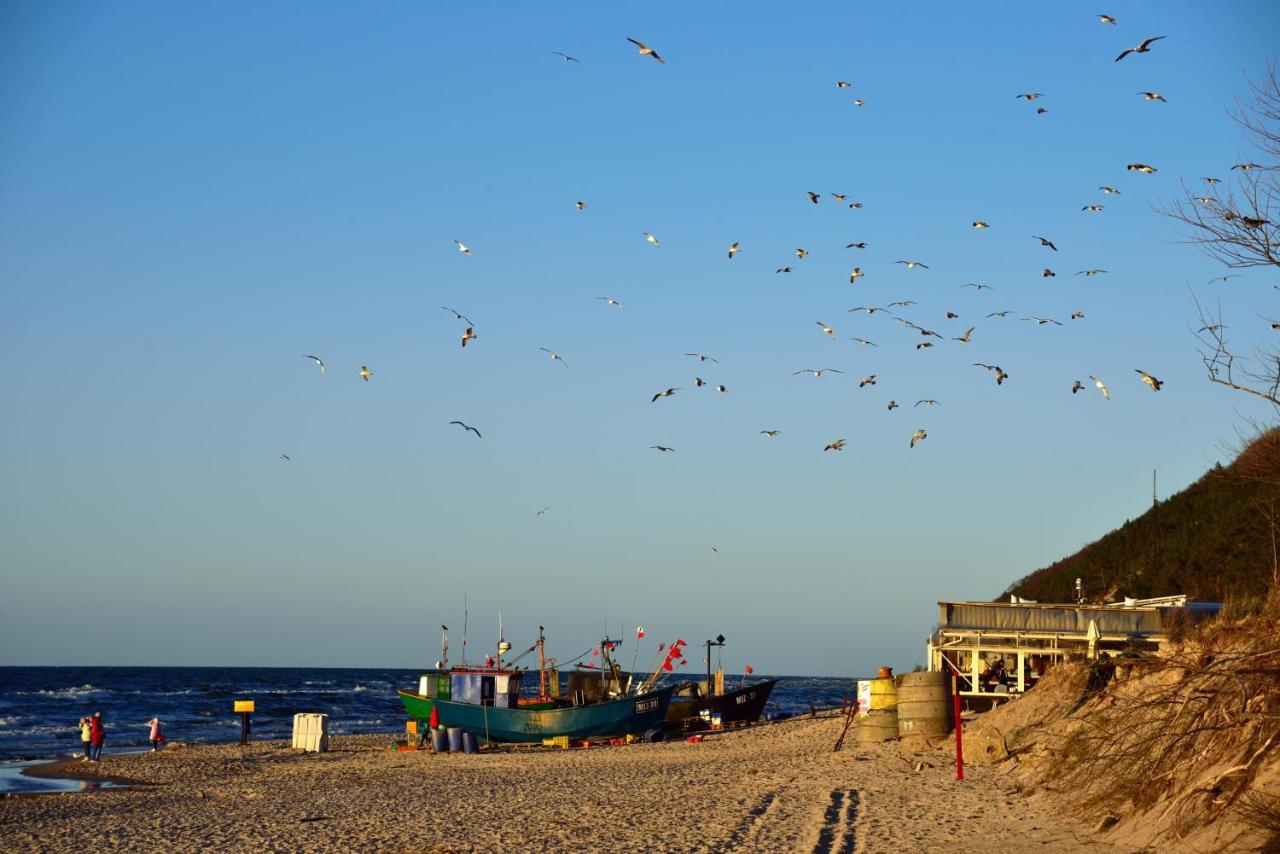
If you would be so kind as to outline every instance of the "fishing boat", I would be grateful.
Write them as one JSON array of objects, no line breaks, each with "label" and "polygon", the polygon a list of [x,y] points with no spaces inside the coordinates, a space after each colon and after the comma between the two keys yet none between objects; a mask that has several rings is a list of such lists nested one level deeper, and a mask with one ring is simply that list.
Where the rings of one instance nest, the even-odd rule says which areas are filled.
[{"label": "fishing boat", "polygon": [[433,717],[438,726],[462,728],[488,741],[535,742],[562,735],[574,740],[594,736],[642,736],[649,740],[660,740],[666,728],[665,720],[674,686],[637,693],[605,697],[599,702],[585,704],[548,696],[546,677],[546,661],[543,651],[544,640],[541,630],[538,639],[540,686],[539,697],[521,696],[522,681],[527,672],[503,666],[500,657],[511,648],[500,641],[498,658],[481,666],[462,665],[426,673],[421,677],[418,692],[397,691],[409,717],[426,725]]},{"label": "fishing boat", "polygon": [[688,728],[702,722],[701,714],[705,709],[713,717],[718,715],[722,726],[751,723],[759,720],[771,693],[778,680],[772,679],[745,686],[736,690],[708,697],[704,696],[703,686],[695,682],[686,682],[678,685],[669,705],[666,720],[667,724],[674,728]]}]

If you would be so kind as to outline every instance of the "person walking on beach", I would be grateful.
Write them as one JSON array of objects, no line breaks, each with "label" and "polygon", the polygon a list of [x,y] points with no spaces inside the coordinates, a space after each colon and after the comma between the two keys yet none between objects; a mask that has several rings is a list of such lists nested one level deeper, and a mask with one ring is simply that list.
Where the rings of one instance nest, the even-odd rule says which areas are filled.
[{"label": "person walking on beach", "polygon": [[158,717],[153,717],[148,723],[150,728],[149,739],[151,746],[151,752],[157,752],[160,748],[161,744],[165,739],[160,721]]},{"label": "person walking on beach", "polygon": [[101,712],[95,712],[90,720],[90,740],[92,749],[90,759],[95,762],[99,760],[105,739],[105,732]]},{"label": "person walking on beach", "polygon": [[91,758],[91,750],[92,744],[91,737],[92,729],[89,717],[81,717],[79,721],[79,726],[83,749],[83,756],[81,761],[89,761]]}]

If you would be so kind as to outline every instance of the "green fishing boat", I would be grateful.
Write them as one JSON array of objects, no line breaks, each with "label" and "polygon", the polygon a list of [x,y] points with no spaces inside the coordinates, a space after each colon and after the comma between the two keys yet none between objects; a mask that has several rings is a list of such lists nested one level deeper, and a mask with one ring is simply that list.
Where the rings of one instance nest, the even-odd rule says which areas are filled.
[{"label": "green fishing boat", "polygon": [[[501,640],[497,659],[491,659],[483,666],[462,665],[423,673],[416,693],[399,689],[398,693],[408,716],[418,722],[422,733],[433,717],[439,726],[461,728],[487,741],[534,742],[562,735],[574,740],[594,736],[640,735],[650,740],[659,740],[665,732],[665,720],[674,686],[635,694],[616,694],[599,702],[589,703],[548,696],[546,664],[543,651],[544,641],[540,628],[538,643],[528,650],[539,652],[539,696],[521,696],[521,682],[527,671],[511,669],[502,665],[502,656],[510,647]],[[602,642],[610,672],[616,672],[608,656],[609,641]]]}]

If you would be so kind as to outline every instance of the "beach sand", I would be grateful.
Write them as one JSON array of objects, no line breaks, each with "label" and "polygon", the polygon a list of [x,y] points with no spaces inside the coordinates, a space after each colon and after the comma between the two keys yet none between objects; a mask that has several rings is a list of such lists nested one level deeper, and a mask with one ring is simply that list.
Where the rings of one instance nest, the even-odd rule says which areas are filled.
[{"label": "beach sand", "polygon": [[1057,811],[1051,801],[1017,795],[1009,778],[993,767],[968,768],[965,782],[956,782],[952,756],[938,749],[914,755],[898,744],[859,745],[852,729],[841,753],[831,752],[843,721],[832,716],[796,719],[740,731],[707,734],[704,741],[582,749],[506,748],[471,756],[389,751],[393,736],[334,737],[328,754],[300,754],[279,742],[169,749],[160,753],[115,757],[96,765],[68,763],[61,769],[148,784],[128,789],[10,798],[0,801],[0,851],[164,850],[445,852],[483,850],[946,852],[968,845],[985,852],[1120,852]]}]

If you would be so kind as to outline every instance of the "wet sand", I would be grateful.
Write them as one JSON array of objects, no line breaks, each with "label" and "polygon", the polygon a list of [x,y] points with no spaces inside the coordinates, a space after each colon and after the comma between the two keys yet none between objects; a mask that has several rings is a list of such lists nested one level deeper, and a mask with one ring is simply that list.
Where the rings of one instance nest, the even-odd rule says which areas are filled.
[{"label": "wet sand", "polygon": [[469,756],[389,751],[393,736],[334,737],[329,754],[300,754],[280,742],[170,749],[157,754],[123,755],[95,765],[72,762],[39,773],[71,773],[136,782],[133,788],[11,798],[0,801],[0,851],[160,850],[457,852],[479,850],[926,852],[972,846],[985,852],[1122,852],[1063,816],[1047,800],[1018,795],[1008,777],[993,767],[968,768],[964,783],[956,782],[952,755],[936,750],[913,755],[897,744],[859,745],[852,730],[841,753],[831,752],[842,723],[838,717],[796,719],[743,731],[708,734],[703,742],[578,749],[511,748]]}]

